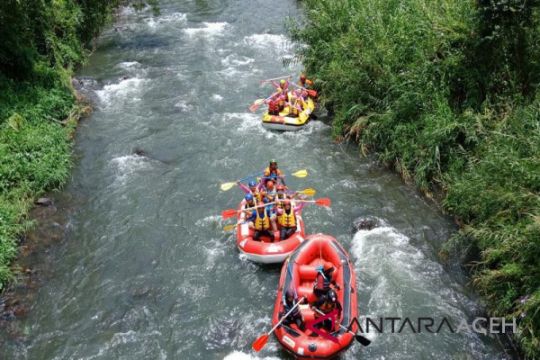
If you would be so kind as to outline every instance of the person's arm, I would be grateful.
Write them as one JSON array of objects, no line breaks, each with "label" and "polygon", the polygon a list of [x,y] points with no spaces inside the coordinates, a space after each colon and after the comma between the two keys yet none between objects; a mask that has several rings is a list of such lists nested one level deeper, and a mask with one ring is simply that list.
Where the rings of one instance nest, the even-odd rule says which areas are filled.
[{"label": "person's arm", "polygon": [[300,212],[302,210],[306,203],[302,202],[300,203],[297,205],[296,205],[294,210],[296,214],[297,213]]},{"label": "person's arm", "polygon": [[249,188],[249,187],[242,183],[241,182],[237,182],[237,184],[242,191],[247,194],[251,192]]}]

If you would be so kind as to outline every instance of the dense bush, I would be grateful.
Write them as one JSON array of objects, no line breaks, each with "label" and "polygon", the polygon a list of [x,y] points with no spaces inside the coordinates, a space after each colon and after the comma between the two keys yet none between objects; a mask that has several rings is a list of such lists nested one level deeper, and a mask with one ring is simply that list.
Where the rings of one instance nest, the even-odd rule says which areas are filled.
[{"label": "dense bush", "polygon": [[413,181],[426,193],[442,192],[444,207],[463,224],[462,230],[450,243],[480,254],[473,268],[473,283],[486,300],[490,313],[500,316],[518,317],[520,330],[518,338],[528,358],[540,358],[540,162],[540,36],[539,1],[511,0],[481,0],[473,1],[451,0],[306,0],[306,23],[291,26],[294,39],[308,46],[300,47],[298,56],[321,90],[321,102],[334,112],[333,128],[335,137],[350,137],[358,141],[363,151],[375,151],[381,160],[398,170],[405,179]]},{"label": "dense bush", "polygon": [[42,192],[59,187],[67,178],[69,173],[71,146],[71,135],[74,125],[74,121],[80,110],[70,85],[70,76],[73,68],[82,62],[87,55],[89,42],[96,36],[111,14],[118,1],[94,0],[2,0],[0,4],[0,243],[0,290],[11,275],[9,264],[16,254],[16,239],[28,226],[25,217],[34,198]]}]

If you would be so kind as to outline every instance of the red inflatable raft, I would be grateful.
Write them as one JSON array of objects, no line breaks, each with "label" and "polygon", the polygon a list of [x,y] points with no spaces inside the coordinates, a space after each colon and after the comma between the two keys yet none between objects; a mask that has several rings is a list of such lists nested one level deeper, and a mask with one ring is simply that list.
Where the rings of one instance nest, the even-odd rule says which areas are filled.
[{"label": "red inflatable raft", "polygon": [[[253,235],[254,231],[250,229],[248,224],[244,222],[245,216],[245,212],[239,212],[237,218],[238,222],[237,229],[237,245],[240,251],[251,261],[262,263],[281,263],[305,240],[304,225],[301,214],[297,214],[297,230],[292,236],[285,240],[281,241],[279,237],[279,231],[274,233],[275,241],[271,243],[269,237],[261,237],[261,241],[257,241],[253,240]],[[245,199],[240,203],[239,210],[244,208],[245,204]]]},{"label": "red inflatable raft", "polygon": [[[347,253],[333,237],[321,234],[307,236],[307,241],[300,245],[297,250],[293,252],[283,267],[280,279],[277,297],[275,304],[272,322],[274,326],[279,322],[279,312],[283,312],[284,292],[288,289],[294,288],[298,298],[305,297],[311,304],[316,298],[312,291],[317,272],[316,267],[328,262],[332,263],[336,269],[333,273],[333,279],[339,286],[340,290],[335,290],[342,308],[342,312],[339,323],[347,328],[358,313],[357,307],[356,284],[354,269]],[[331,335],[337,339],[337,343],[320,336],[314,336],[311,330],[300,331],[296,325],[287,326],[282,324],[274,333],[281,345],[298,359],[326,359],[334,357],[339,353],[349,347],[354,339],[354,335],[336,325],[336,330]],[[300,305],[300,311],[305,322],[314,320],[314,313],[309,304]],[[351,330],[356,331],[357,327],[353,326]]]}]

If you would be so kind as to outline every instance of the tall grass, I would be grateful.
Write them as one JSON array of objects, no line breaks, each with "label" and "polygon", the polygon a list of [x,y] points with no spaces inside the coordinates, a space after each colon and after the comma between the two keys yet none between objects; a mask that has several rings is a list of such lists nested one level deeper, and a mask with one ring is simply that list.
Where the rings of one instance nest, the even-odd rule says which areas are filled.
[{"label": "tall grass", "polygon": [[376,151],[380,160],[399,171],[405,180],[413,182],[428,195],[435,191],[443,194],[443,205],[464,227],[448,244],[447,251],[453,247],[478,255],[472,270],[472,283],[484,297],[491,315],[519,317],[518,338],[527,357],[540,358],[540,160],[540,61],[539,2],[479,0],[475,2],[458,0],[306,0],[306,23],[292,25],[291,31],[294,39],[308,46],[300,48],[298,55],[321,92],[321,103],[335,113],[333,121],[334,136],[356,139],[363,152]]}]

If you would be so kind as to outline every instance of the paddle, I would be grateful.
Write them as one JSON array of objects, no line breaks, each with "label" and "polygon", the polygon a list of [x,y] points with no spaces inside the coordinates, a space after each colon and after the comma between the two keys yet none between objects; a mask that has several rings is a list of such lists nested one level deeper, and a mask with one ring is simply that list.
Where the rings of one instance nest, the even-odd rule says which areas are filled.
[{"label": "paddle", "polygon": [[253,174],[245,177],[236,181],[232,182],[227,182],[220,185],[220,189],[223,191],[227,191],[234,187],[237,183],[238,182],[244,181],[244,180],[255,177],[260,175],[262,173],[258,172],[260,173]]},{"label": "paddle", "polygon": [[[290,174],[291,175],[298,178],[304,178],[308,176],[308,171],[305,169],[301,170],[299,170],[294,173]],[[269,176],[265,177],[262,177],[262,179],[271,179],[275,177]],[[285,176],[287,175],[283,175],[281,176]]]},{"label": "paddle", "polygon": [[223,219],[225,219],[230,218],[234,216],[238,213],[243,211],[252,210],[259,208],[265,207],[269,205],[275,204],[277,202],[273,201],[275,202],[270,202],[260,205],[256,205],[258,206],[243,209],[239,210],[233,209],[227,209],[222,211],[221,215]]},{"label": "paddle", "polygon": [[307,89],[303,87],[296,84],[292,83],[292,85],[303,90],[307,91],[308,95],[311,97],[315,97],[317,96],[317,92],[318,91],[314,90]]},{"label": "paddle", "polygon": [[272,329],[267,333],[262,335],[255,340],[252,345],[253,351],[254,349],[257,353],[258,352],[263,349],[267,342],[269,337],[275,330],[300,304],[303,301],[304,297],[303,297],[299,299],[299,300],[291,309],[290,311],[286,313]]},{"label": "paddle", "polygon": [[245,223],[243,222],[238,222],[240,223],[231,224],[224,226],[223,230],[226,231],[230,231],[234,230],[236,226]]},{"label": "paddle", "polygon": [[[367,338],[350,330],[346,327],[341,324],[338,324],[340,327],[341,328],[354,335],[356,340],[364,346],[367,346],[371,344],[371,341]],[[315,309],[318,313],[322,315],[327,315],[318,309]]]},{"label": "paddle", "polygon": [[329,198],[319,198],[321,199],[311,200],[295,200],[298,202],[313,203],[319,206],[328,207],[332,206],[331,205],[331,199]]},{"label": "paddle", "polygon": [[316,194],[316,190],[312,188],[307,188],[307,189],[299,191],[293,192],[295,194],[300,194],[308,196],[314,196]]},{"label": "paddle", "polygon": [[275,80],[288,79],[292,78],[292,75],[285,75],[287,76],[283,76],[270,79],[262,80],[260,82],[261,85],[265,83],[270,82]]},{"label": "paddle", "polygon": [[261,105],[266,101],[269,100],[273,97],[274,97],[274,93],[267,98],[265,99],[259,99],[255,100],[253,104],[249,107],[249,110],[252,112],[256,112],[260,106]]}]

